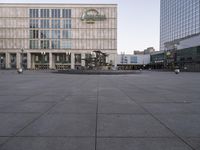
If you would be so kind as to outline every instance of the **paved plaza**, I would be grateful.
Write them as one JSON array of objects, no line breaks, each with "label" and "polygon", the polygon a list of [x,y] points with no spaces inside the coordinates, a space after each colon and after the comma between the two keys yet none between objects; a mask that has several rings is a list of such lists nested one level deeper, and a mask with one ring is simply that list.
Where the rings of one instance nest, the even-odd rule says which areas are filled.
[{"label": "paved plaza", "polygon": [[181,73],[177,75],[171,72],[151,72],[145,71],[140,74],[122,75],[72,75],[38,71],[25,71],[24,74],[17,74],[16,71],[10,71],[0,70],[0,150],[200,150],[200,73]]}]

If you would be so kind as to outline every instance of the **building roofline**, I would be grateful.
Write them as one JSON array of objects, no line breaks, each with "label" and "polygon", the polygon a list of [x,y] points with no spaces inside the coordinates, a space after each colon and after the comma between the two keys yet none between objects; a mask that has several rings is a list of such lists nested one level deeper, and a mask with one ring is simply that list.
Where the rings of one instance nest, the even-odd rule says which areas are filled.
[{"label": "building roofline", "polygon": [[119,4],[113,3],[0,3],[0,5],[112,5],[116,6]]}]

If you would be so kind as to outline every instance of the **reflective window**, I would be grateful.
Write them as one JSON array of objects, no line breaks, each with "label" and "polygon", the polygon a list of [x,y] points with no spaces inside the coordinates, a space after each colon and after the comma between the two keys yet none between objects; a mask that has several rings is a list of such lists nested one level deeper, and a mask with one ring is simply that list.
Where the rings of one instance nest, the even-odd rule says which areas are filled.
[{"label": "reflective window", "polygon": [[32,19],[30,19],[30,28],[38,28],[38,20]]},{"label": "reflective window", "polygon": [[51,17],[54,18],[60,18],[60,9],[51,9]]},{"label": "reflective window", "polygon": [[63,28],[67,29],[71,29],[71,20],[69,19],[65,20],[63,20]]},{"label": "reflective window", "polygon": [[30,39],[38,39],[39,37],[39,31],[37,30],[30,30]]},{"label": "reflective window", "polygon": [[40,39],[49,39],[49,30],[40,30]]},{"label": "reflective window", "polygon": [[62,12],[62,17],[65,18],[71,18],[71,9],[63,9]]},{"label": "reflective window", "polygon": [[60,39],[60,30],[52,30],[52,38],[55,39]]},{"label": "reflective window", "polygon": [[43,18],[49,18],[49,9],[41,9],[40,12],[40,17]]},{"label": "reflective window", "polygon": [[53,40],[51,41],[51,45],[52,49],[60,49],[60,40],[56,39],[58,40]]},{"label": "reflective window", "polygon": [[29,17],[32,18],[38,18],[39,17],[39,13],[38,9],[30,9],[29,12]]},{"label": "reflective window", "polygon": [[41,39],[40,44],[41,49],[49,49],[49,40],[42,40]]},{"label": "reflective window", "polygon": [[62,38],[71,38],[71,31],[69,30],[63,30]]},{"label": "reflective window", "polygon": [[40,28],[49,28],[49,20],[40,20]]},{"label": "reflective window", "polygon": [[200,1],[198,0],[190,0],[192,1],[186,0],[180,0],[182,1],[176,0],[161,0],[161,16],[160,23],[161,21],[160,28],[160,49],[163,50],[165,49],[164,43],[173,41],[179,39],[189,36],[199,33],[200,33],[199,29],[200,23],[200,19],[199,21],[200,15],[199,11],[200,9]]},{"label": "reflective window", "polygon": [[30,40],[30,49],[38,49],[38,40]]},{"label": "reflective window", "polygon": [[65,49],[70,49],[72,47],[71,42],[70,40],[62,40],[62,48]]},{"label": "reflective window", "polygon": [[60,28],[60,20],[52,20],[52,28]]}]

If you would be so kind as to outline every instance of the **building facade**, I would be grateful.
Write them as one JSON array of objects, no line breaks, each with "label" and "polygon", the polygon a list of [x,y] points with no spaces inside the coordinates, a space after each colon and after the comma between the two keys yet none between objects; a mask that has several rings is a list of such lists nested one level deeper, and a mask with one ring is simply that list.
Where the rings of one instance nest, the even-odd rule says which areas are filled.
[{"label": "building facade", "polygon": [[200,33],[200,1],[198,0],[161,0],[161,4],[160,11],[161,12],[160,17],[160,50],[164,50],[166,49],[165,44],[166,43],[172,42],[176,40],[185,38],[189,38],[194,35],[196,35]]},{"label": "building facade", "polygon": [[180,67],[180,69],[186,69],[186,67],[188,71],[200,71],[200,0],[161,0],[160,31],[160,50],[165,52],[165,59],[164,66],[172,69],[175,67]]},{"label": "building facade", "polygon": [[106,62],[108,63],[115,64],[115,59],[117,52],[117,4],[0,4],[0,50],[1,68],[19,68],[22,66],[29,69],[74,69],[85,66],[85,58],[92,54],[93,51],[101,51],[104,53],[108,54]]},{"label": "building facade", "polygon": [[148,67],[150,63],[150,54],[140,55],[141,54],[137,55],[123,54],[119,54],[121,55],[117,55],[117,62],[116,60],[118,68],[118,69],[127,70],[131,70],[144,68],[148,68]]}]

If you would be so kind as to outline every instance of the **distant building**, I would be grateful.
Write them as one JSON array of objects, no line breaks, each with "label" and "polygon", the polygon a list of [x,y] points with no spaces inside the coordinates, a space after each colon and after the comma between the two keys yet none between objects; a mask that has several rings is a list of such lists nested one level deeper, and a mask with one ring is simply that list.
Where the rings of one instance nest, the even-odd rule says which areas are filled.
[{"label": "distant building", "polygon": [[135,50],[134,53],[134,55],[144,55],[144,51]]},{"label": "distant building", "polygon": [[155,50],[153,47],[150,47],[144,50],[144,54],[150,54],[156,51]]},{"label": "distant building", "polygon": [[149,54],[145,55],[133,55],[123,54],[119,54],[121,55],[117,55],[117,60],[116,58],[117,65],[119,68],[127,70],[130,70],[142,68],[146,68],[150,63],[150,56]]},{"label": "distant building", "polygon": [[134,55],[141,55],[150,54],[156,50],[152,47],[150,47],[148,48],[143,51],[136,50],[134,51]]},{"label": "distant building", "polygon": [[152,53],[151,52],[150,59],[150,67],[153,69],[164,69],[164,64],[165,66],[164,62],[165,64],[165,52],[163,51],[156,51]]}]

